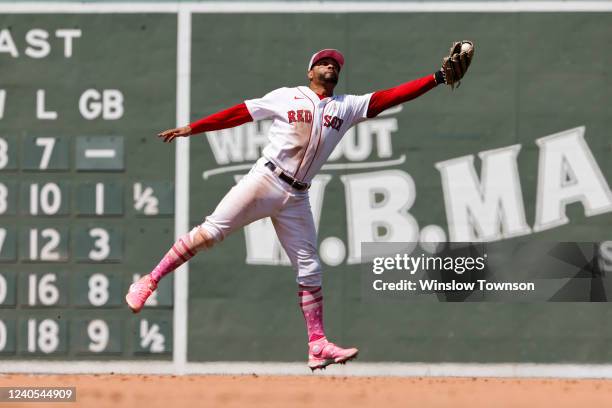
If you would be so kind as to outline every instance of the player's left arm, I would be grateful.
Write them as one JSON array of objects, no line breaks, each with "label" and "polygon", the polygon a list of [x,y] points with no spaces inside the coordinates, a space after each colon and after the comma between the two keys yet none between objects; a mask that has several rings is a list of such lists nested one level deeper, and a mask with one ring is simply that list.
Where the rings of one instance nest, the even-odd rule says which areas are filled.
[{"label": "player's left arm", "polygon": [[376,91],[371,95],[368,106],[366,118],[373,118],[383,111],[392,107],[416,98],[437,86],[439,83],[444,83],[444,79],[440,70],[434,74],[410,81],[389,89]]},{"label": "player's left arm", "polygon": [[454,88],[459,86],[460,81],[465,74],[471,62],[474,55],[474,42],[465,40],[458,42],[454,42],[451,46],[448,57],[443,58],[441,69],[431,75],[402,84],[393,88],[388,89],[375,92],[371,95],[367,109],[366,118],[373,118],[383,111],[392,107],[411,100],[418,97],[440,84],[446,84]]}]

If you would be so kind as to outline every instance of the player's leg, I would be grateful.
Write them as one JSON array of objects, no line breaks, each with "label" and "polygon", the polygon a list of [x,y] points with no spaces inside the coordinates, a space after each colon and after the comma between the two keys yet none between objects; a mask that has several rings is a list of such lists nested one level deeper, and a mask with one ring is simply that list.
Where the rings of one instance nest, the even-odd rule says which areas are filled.
[{"label": "player's leg", "polygon": [[212,237],[202,226],[197,226],[188,233],[178,239],[150,274],[153,281],[157,283],[166,275],[177,268],[182,264],[192,258],[195,254],[201,250],[209,248],[215,243]]},{"label": "player's leg", "polygon": [[153,292],[157,287],[158,283],[164,276],[173,271],[193,257],[200,250],[213,246],[213,237],[205,230],[201,226],[197,226],[188,233],[180,237],[173,245],[150,274],[142,276],[138,281],[131,285],[125,300],[129,306],[134,312],[138,312],[143,307],[146,300]]},{"label": "player's leg", "polygon": [[308,365],[312,370],[325,368],[328,364],[343,363],[356,357],[359,351],[355,348],[345,349],[337,346],[326,339],[323,318],[323,304],[322,271],[320,260],[317,254],[316,247],[317,242],[316,231],[307,194],[296,194],[287,203],[280,212],[272,217],[273,223],[281,244],[285,250],[297,275],[299,305],[305,320],[308,335],[309,357]]},{"label": "player's leg", "polygon": [[256,165],[253,170],[228,192],[218,205],[212,215],[206,217],[205,222],[180,237],[169,250],[150,274],[144,276],[138,281],[131,285],[125,300],[135,313],[142,309],[146,300],[157,287],[158,282],[165,276],[193,257],[200,251],[210,248],[235,230],[258,219],[269,216],[278,210],[287,197],[287,193],[276,186],[272,185],[275,181],[267,168]]}]

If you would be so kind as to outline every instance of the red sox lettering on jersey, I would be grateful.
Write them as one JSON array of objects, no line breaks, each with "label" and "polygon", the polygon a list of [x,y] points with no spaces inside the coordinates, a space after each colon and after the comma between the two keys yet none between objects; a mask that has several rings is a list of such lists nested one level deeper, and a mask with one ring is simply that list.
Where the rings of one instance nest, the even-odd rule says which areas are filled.
[{"label": "red sox lettering on jersey", "polygon": [[269,132],[270,143],[263,150],[263,156],[297,179],[309,183],[324,163],[347,130],[360,121],[365,120],[371,94],[358,96],[352,95],[336,95],[320,99],[318,95],[308,87],[301,86],[289,88],[279,88],[258,99],[244,101],[254,121],[273,117],[274,120]]},{"label": "red sox lettering on jersey", "polygon": [[[312,123],[312,112],[308,110],[303,110],[293,111],[294,110],[287,112],[288,123],[301,122]],[[330,127],[335,130],[339,131],[342,124],[344,120],[336,116],[324,115],[324,122],[323,126]]]},{"label": "red sox lettering on jersey", "polygon": [[326,127],[330,127],[335,130],[339,131],[344,121],[344,120],[336,116],[325,115],[324,118],[324,126]]},{"label": "red sox lettering on jersey", "polygon": [[289,124],[296,122],[312,123],[312,112],[308,110],[301,110],[293,111],[294,110],[287,112],[288,120]]}]

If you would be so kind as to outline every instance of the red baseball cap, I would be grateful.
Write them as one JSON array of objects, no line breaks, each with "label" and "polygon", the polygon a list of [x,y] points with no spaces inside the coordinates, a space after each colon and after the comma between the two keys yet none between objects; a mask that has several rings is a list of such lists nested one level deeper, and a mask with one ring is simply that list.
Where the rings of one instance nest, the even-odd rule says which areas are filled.
[{"label": "red baseball cap", "polygon": [[336,61],[341,69],[344,64],[344,58],[341,52],[335,49],[324,49],[315,53],[311,58],[308,67],[308,71],[312,68],[315,63],[324,58],[330,58]]}]

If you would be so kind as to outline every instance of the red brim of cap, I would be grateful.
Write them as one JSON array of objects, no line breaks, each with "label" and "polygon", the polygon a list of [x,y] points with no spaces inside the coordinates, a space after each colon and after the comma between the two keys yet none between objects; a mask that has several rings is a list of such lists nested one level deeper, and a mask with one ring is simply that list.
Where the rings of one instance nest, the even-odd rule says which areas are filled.
[{"label": "red brim of cap", "polygon": [[324,49],[314,54],[310,61],[308,69],[309,71],[315,63],[324,58],[331,58],[335,60],[338,64],[341,69],[344,64],[344,58],[342,54],[338,50],[332,49]]}]

